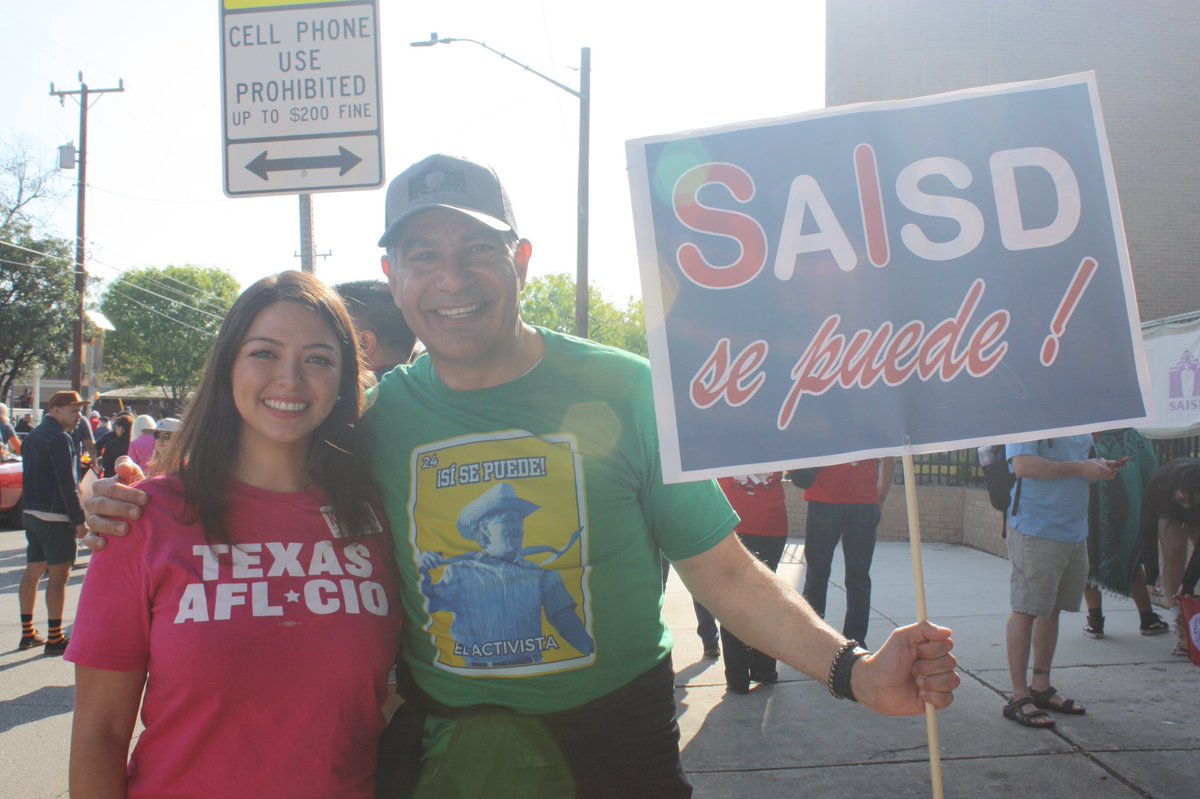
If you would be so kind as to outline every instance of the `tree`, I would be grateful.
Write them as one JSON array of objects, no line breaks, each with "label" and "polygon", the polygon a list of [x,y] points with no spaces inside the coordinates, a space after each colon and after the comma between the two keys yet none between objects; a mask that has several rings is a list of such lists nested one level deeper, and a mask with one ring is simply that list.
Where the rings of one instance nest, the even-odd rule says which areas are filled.
[{"label": "tree", "polygon": [[40,362],[50,374],[64,370],[73,345],[70,324],[73,317],[74,271],[69,241],[37,235],[35,210],[42,202],[55,200],[57,196],[51,189],[52,168],[36,164],[24,144],[7,142],[0,160],[0,401],[8,401],[14,379]]},{"label": "tree", "polygon": [[7,403],[15,378],[39,362],[49,374],[60,373],[66,369],[72,346],[71,322],[74,317],[74,270],[69,241],[35,237],[29,224],[9,215],[9,222],[0,227],[0,371],[0,398]]},{"label": "tree", "polygon": [[15,222],[30,225],[34,223],[33,209],[45,202],[58,200],[62,194],[52,188],[55,171],[50,165],[36,163],[26,144],[20,141],[5,144],[5,154],[0,157],[0,230]]},{"label": "tree", "polygon": [[[647,354],[646,338],[641,299],[630,298],[628,307],[622,310],[603,297],[595,286],[589,286],[589,337],[596,342],[623,349],[643,356]],[[575,287],[574,277],[565,273],[534,277],[527,282],[522,298],[522,317],[526,322],[565,333],[574,333]]]},{"label": "tree", "polygon": [[235,278],[222,270],[186,265],[161,268],[148,267],[125,272],[108,286],[101,301],[101,310],[116,329],[106,337],[107,370],[132,384],[157,386],[176,408],[181,408],[197,382],[220,325],[240,290]]}]

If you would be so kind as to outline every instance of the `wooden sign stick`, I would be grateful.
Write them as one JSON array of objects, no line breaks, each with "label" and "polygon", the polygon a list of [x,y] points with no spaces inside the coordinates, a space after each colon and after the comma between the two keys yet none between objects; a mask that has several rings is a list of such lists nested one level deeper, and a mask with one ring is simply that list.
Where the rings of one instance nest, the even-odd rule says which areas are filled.
[{"label": "wooden sign stick", "polygon": [[[902,457],[903,474],[908,518],[909,538],[912,557],[918,621],[927,621],[928,617],[925,594],[921,545],[920,527],[918,514],[915,472],[912,455],[906,452]],[[943,791],[940,756],[940,750],[936,710],[932,705],[925,703],[927,734],[933,795],[934,799],[943,799]]]}]

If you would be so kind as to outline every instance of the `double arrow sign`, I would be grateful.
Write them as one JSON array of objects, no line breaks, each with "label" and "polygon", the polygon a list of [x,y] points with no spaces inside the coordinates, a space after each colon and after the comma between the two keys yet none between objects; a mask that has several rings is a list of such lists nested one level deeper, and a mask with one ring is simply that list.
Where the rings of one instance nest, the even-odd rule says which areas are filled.
[{"label": "double arrow sign", "polygon": [[266,150],[247,164],[245,168],[265,181],[269,180],[269,173],[274,172],[339,168],[339,176],[343,176],[363,160],[359,157],[343,147],[339,146],[337,155],[298,157],[270,159]]}]

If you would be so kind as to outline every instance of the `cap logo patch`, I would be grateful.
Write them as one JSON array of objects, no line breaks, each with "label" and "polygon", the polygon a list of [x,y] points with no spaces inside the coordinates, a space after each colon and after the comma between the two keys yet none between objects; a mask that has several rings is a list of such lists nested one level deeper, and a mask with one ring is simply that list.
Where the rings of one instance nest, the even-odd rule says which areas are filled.
[{"label": "cap logo patch", "polygon": [[430,168],[411,177],[409,181],[409,199],[410,203],[427,194],[436,194],[446,192],[466,192],[466,176],[462,170],[448,169],[441,165],[432,165]]}]

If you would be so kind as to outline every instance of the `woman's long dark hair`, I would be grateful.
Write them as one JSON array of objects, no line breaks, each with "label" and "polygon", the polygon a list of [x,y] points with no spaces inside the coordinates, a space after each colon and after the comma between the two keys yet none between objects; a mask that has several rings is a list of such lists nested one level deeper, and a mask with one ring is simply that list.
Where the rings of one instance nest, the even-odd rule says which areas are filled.
[{"label": "woman's long dark hair", "polygon": [[251,325],[259,313],[277,302],[288,302],[316,311],[332,330],[339,343],[341,363],[338,397],[328,416],[313,433],[307,456],[307,472],[331,502],[343,536],[361,536],[373,519],[365,501],[369,478],[365,452],[358,452],[358,423],[364,408],[364,388],[371,375],[363,363],[352,323],[340,296],[310,274],[288,271],[258,280],[238,297],[222,324],[199,385],[184,414],[181,428],[172,438],[156,470],[165,473],[178,472],[183,485],[186,523],[200,522],[210,543],[233,544],[228,527],[230,463],[237,451],[242,423],[233,399],[232,380],[233,364]]}]

